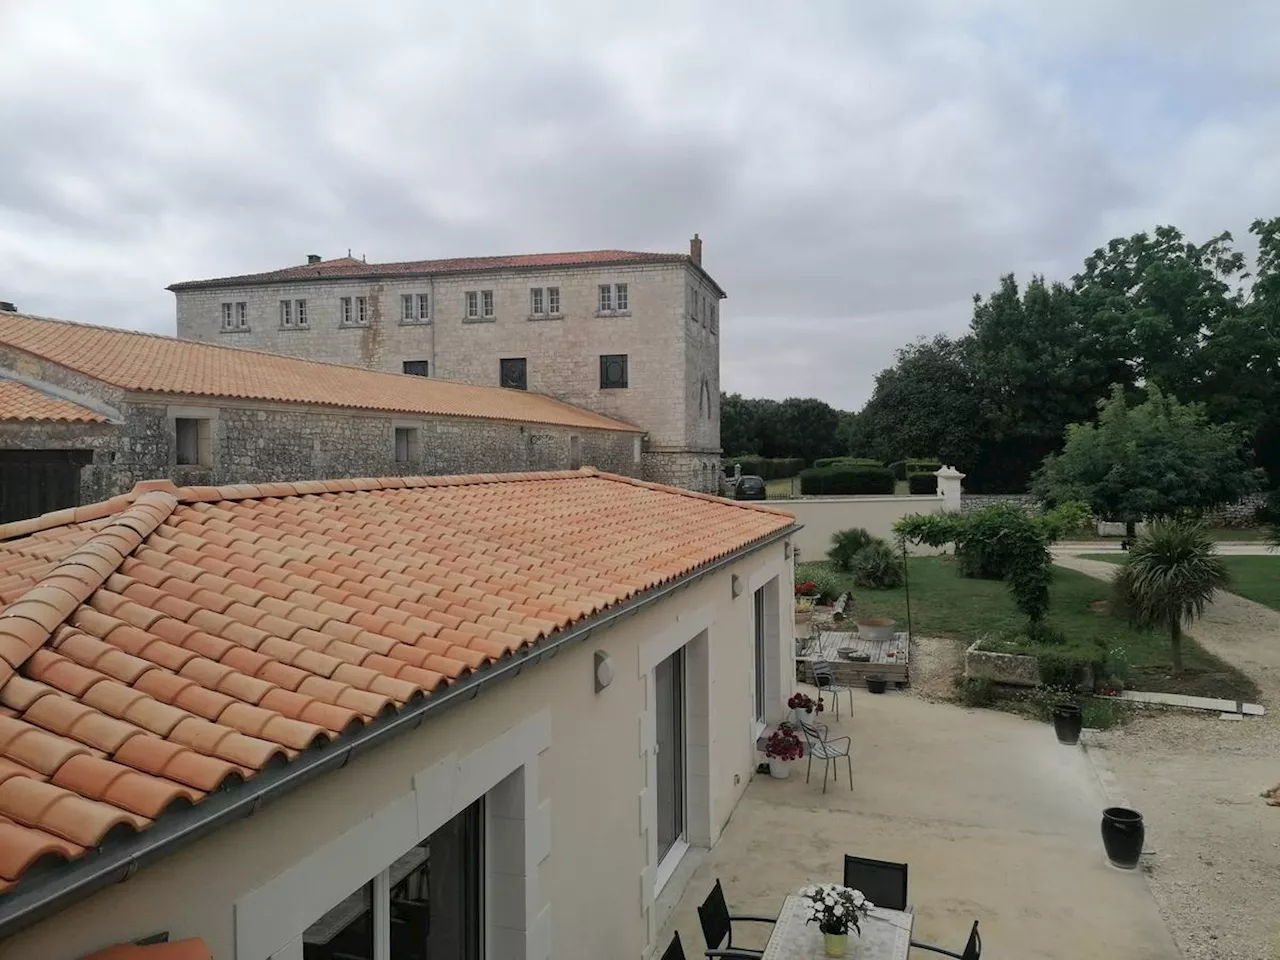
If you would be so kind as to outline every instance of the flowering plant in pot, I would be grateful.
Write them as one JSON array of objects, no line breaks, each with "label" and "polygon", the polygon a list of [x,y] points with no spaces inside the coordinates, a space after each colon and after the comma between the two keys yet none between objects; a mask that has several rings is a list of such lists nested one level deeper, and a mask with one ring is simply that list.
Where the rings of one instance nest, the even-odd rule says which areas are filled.
[{"label": "flowering plant in pot", "polygon": [[779,780],[789,777],[791,761],[797,760],[803,756],[803,745],[792,727],[784,721],[766,740],[765,755],[769,762],[771,776]]},{"label": "flowering plant in pot", "polygon": [[795,584],[795,602],[797,613],[806,614],[811,614],[815,605],[820,598],[817,584],[813,580]]},{"label": "flowering plant in pot", "polygon": [[793,710],[797,719],[811,724],[815,713],[820,713],[825,709],[821,697],[816,700],[801,692],[797,692],[790,697],[787,702],[788,707]]},{"label": "flowering plant in pot", "polygon": [[860,935],[860,921],[873,905],[860,891],[837,884],[819,884],[803,888],[799,893],[804,900],[805,920],[817,924],[824,935],[826,957],[844,957],[847,947],[847,934],[851,928],[856,935]]}]

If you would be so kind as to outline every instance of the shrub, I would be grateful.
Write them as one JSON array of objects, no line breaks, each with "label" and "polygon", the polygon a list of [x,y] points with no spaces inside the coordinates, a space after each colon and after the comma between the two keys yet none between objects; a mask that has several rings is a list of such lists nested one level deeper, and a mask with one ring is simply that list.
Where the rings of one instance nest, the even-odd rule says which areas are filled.
[{"label": "shrub", "polygon": [[818,598],[818,603],[827,604],[835,600],[843,590],[840,578],[825,563],[815,562],[797,564],[795,575],[797,583],[811,582],[815,584],[814,593]]},{"label": "shrub", "polygon": [[865,546],[852,557],[851,568],[855,585],[866,589],[892,589],[902,586],[905,578],[903,559],[884,541],[877,538],[874,542]]},{"label": "shrub", "polygon": [[832,537],[832,545],[828,552],[828,558],[837,569],[846,572],[851,572],[854,556],[864,548],[879,540],[863,528],[851,528],[834,533]]},{"label": "shrub", "polygon": [[940,513],[938,514],[914,514],[902,518],[895,523],[893,529],[895,534],[910,541],[936,548],[940,548],[961,538],[965,520],[961,514],[953,513]]},{"label": "shrub", "polygon": [[957,681],[957,699],[963,705],[970,707],[988,707],[995,701],[994,690],[994,683],[990,677],[969,678],[959,677]]},{"label": "shrub", "polygon": [[937,495],[937,477],[929,473],[914,473],[907,476],[909,493],[913,495]]},{"label": "shrub", "polygon": [[832,466],[884,467],[883,462],[875,459],[843,456],[839,457],[817,458],[812,465],[819,469]]},{"label": "shrub", "polygon": [[808,495],[841,495],[892,494],[894,490],[893,473],[882,467],[857,467],[838,464],[832,466],[805,470],[800,473],[801,493]]},{"label": "shrub", "polygon": [[741,466],[742,475],[755,475],[767,480],[788,478],[796,475],[805,468],[805,461],[801,458],[766,458],[754,455],[747,455],[724,459],[725,472],[731,476],[735,465]]},{"label": "shrub", "polygon": [[1104,649],[1097,647],[1076,647],[1061,650],[1041,651],[1036,652],[1042,685],[1056,690],[1069,691],[1085,690],[1091,692],[1104,676],[1106,658]]},{"label": "shrub", "polygon": [[900,481],[909,480],[910,475],[920,473],[933,473],[942,468],[941,462],[935,459],[916,459],[908,458],[892,462],[888,468],[893,471],[896,479]]}]

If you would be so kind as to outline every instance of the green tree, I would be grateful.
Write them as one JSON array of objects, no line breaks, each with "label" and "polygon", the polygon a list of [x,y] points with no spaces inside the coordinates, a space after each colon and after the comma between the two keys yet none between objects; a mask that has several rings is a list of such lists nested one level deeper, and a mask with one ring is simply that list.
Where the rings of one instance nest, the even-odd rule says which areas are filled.
[{"label": "green tree", "polygon": [[751,400],[746,399],[736,393],[726,394],[722,392],[720,407],[720,421],[721,445],[724,455],[728,457],[755,454],[759,453],[759,439]]},{"label": "green tree", "polygon": [[1162,628],[1169,630],[1173,673],[1179,675],[1183,668],[1181,644],[1183,627],[1201,617],[1217,591],[1226,587],[1229,581],[1228,571],[1214,544],[1199,524],[1183,521],[1157,521],[1132,545],[1128,563],[1121,567],[1114,581],[1116,606],[1135,624],[1148,629]]},{"label": "green tree", "polygon": [[822,400],[810,398],[789,398],[781,403],[779,414],[784,450],[776,455],[801,458],[810,464],[817,458],[842,454],[838,433],[841,414]]},{"label": "green tree", "polygon": [[1085,501],[1100,518],[1123,521],[1132,538],[1135,523],[1145,518],[1168,518],[1234,501],[1260,486],[1260,471],[1250,468],[1239,430],[1232,425],[1210,424],[1200,404],[1182,404],[1152,384],[1145,401],[1131,407],[1122,388],[1116,385],[1110,398],[1101,403],[1097,422],[1071,424],[1062,453],[1048,456],[1033,481],[1032,492],[1050,507],[1072,500]]}]

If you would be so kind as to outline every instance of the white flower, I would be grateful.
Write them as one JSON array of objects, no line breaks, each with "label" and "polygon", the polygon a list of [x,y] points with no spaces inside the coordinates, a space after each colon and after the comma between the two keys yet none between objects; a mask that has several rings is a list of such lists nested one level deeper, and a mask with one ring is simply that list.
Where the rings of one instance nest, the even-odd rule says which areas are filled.
[{"label": "white flower", "polygon": [[856,906],[862,906],[866,901],[865,897],[860,891],[854,890],[852,896],[853,901]]},{"label": "white flower", "polygon": [[833,911],[834,915],[838,917],[843,916],[844,912],[844,907],[840,904],[835,904]]}]

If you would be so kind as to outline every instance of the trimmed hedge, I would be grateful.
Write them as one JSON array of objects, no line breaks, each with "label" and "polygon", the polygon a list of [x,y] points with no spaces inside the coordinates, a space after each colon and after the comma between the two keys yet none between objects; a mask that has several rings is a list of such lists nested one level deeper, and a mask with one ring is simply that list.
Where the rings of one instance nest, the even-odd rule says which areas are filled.
[{"label": "trimmed hedge", "polygon": [[937,495],[937,477],[930,473],[911,473],[907,478],[909,493],[913,495]]},{"label": "trimmed hedge", "polygon": [[806,469],[800,473],[801,493],[807,495],[860,495],[893,494],[895,482],[892,472],[883,467],[849,466],[836,464],[832,466]]},{"label": "trimmed hedge", "polygon": [[933,473],[942,468],[941,462],[933,459],[922,459],[909,458],[889,463],[889,469],[893,470],[896,480],[905,481],[909,479],[910,475],[920,473]]},{"label": "trimmed hedge", "polygon": [[766,480],[789,478],[795,476],[805,469],[806,461],[801,458],[765,458],[752,455],[724,459],[727,474],[732,475],[734,464],[740,465],[742,474],[759,476]]},{"label": "trimmed hedge", "polygon": [[816,459],[813,464],[813,468],[824,468],[837,465],[844,466],[869,467],[884,467],[883,461],[867,458],[857,458],[845,456]]}]

